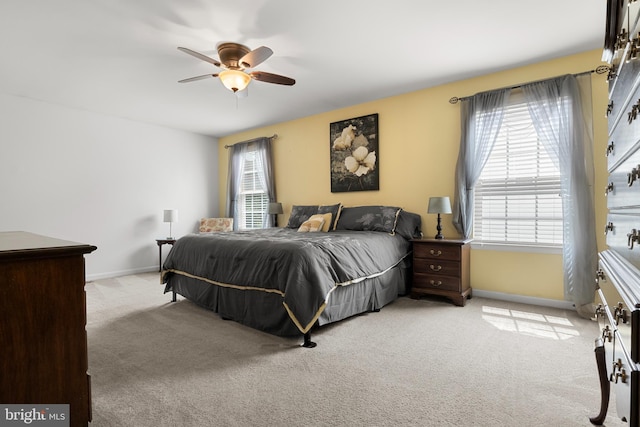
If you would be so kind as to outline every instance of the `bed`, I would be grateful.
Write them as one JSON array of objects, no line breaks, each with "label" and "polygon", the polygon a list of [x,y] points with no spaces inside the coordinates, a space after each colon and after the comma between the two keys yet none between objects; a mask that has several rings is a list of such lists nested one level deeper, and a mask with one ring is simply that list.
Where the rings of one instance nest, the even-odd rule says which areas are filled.
[{"label": "bed", "polygon": [[420,236],[420,216],[395,207],[383,206],[362,206],[350,208],[332,205],[328,206],[294,206],[287,227],[187,235],[177,240],[164,262],[161,279],[167,293],[179,294],[201,306],[214,311],[224,318],[279,336],[304,336],[304,347],[315,347],[309,336],[311,329],[369,311],[376,311],[410,291],[411,271],[411,238]]}]

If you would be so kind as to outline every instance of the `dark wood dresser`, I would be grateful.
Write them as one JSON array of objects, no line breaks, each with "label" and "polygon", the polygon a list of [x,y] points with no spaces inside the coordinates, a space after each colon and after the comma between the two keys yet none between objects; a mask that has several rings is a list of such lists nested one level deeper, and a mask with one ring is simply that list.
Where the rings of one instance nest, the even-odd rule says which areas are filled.
[{"label": "dark wood dresser", "polygon": [[426,239],[413,239],[413,277],[410,298],[418,298],[423,295],[438,295],[446,297],[459,306],[464,306],[467,298],[471,298],[470,275],[470,240]]},{"label": "dark wood dresser", "polygon": [[85,271],[84,254],[92,253],[97,247],[24,232],[0,232],[0,350],[0,404],[69,404],[70,426],[87,426],[91,418],[90,378],[88,374],[88,361],[86,328]]},{"label": "dark wood dresser", "polygon": [[609,73],[608,142],[606,153],[609,178],[605,191],[607,197],[608,215],[605,229],[607,249],[599,254],[598,287],[599,304],[595,312],[602,330],[596,341],[595,351],[602,397],[599,414],[591,419],[592,423],[599,425],[604,422],[608,408],[610,394],[615,393],[617,416],[628,422],[631,427],[640,427],[640,77],[640,39],[638,22],[640,7],[640,1],[620,0],[608,0],[604,51],[603,58],[612,67]]}]

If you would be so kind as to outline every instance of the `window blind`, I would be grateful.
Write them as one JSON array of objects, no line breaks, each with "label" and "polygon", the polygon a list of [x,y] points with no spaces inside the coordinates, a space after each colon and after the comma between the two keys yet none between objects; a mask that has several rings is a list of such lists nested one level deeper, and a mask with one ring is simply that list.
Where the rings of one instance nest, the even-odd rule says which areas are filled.
[{"label": "window blind", "polygon": [[524,245],[562,246],[563,228],[560,172],[540,141],[537,135],[526,105],[521,96],[511,100],[506,110],[497,140],[475,189],[474,226],[474,239],[489,243],[506,243]]},{"label": "window blind", "polygon": [[262,185],[258,174],[263,172],[263,167],[255,151],[250,151],[246,153],[244,165],[244,172],[241,185],[240,204],[240,222],[238,227],[241,229],[254,229],[263,227],[263,219],[268,207],[268,196],[266,190]]}]

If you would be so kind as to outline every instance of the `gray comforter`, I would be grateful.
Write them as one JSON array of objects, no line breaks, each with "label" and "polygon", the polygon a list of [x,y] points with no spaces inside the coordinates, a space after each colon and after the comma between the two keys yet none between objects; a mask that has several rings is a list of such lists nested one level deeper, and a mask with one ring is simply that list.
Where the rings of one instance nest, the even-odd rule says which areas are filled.
[{"label": "gray comforter", "polygon": [[[172,248],[163,266],[162,282],[166,284],[169,276],[176,274],[201,280],[217,286],[261,293],[266,292],[279,295],[290,318],[302,333],[307,332],[319,317],[335,289],[381,275],[403,261],[410,252],[410,243],[403,237],[380,232],[366,231],[334,231],[327,233],[300,233],[295,230],[282,228],[188,235],[179,239]],[[165,292],[172,291],[168,283]]]}]

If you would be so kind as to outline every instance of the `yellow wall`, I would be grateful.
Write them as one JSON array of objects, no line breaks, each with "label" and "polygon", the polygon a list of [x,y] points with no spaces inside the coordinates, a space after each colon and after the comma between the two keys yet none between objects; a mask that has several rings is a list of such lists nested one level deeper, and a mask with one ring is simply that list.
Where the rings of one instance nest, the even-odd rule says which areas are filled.
[{"label": "yellow wall", "polygon": [[[429,196],[454,196],[454,173],[458,152],[460,133],[459,105],[452,105],[447,101],[454,96],[467,96],[479,92],[551,77],[590,70],[601,64],[601,50],[595,50],[555,60],[426,89],[240,133],[219,139],[219,162],[220,206],[224,212],[228,155],[224,145],[262,136],[279,135],[273,146],[277,195],[286,213],[279,218],[279,224],[286,223],[292,204],[331,204],[339,202],[346,206],[373,204],[395,205],[422,215],[424,236],[435,235],[436,216],[425,214]],[[471,255],[471,285],[475,289],[563,300],[562,255],[476,250]],[[379,152],[380,191],[331,193],[329,169],[329,123],[373,113],[379,113]],[[606,183],[606,163],[603,155],[607,142],[606,109],[607,93],[605,76],[593,74],[593,88],[596,176],[597,230],[603,230],[606,217],[604,190]],[[443,215],[443,234],[449,238],[459,237],[448,215]],[[599,248],[604,248],[603,233],[598,233]]]}]

